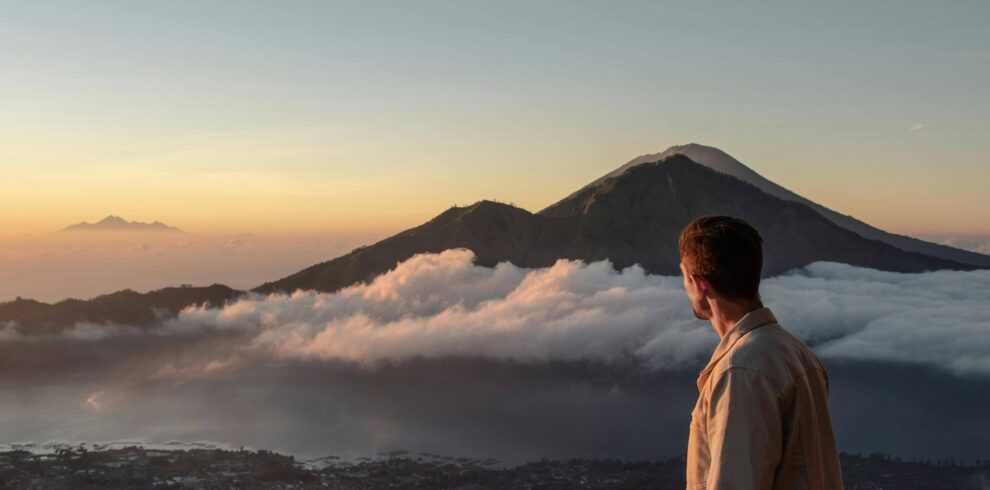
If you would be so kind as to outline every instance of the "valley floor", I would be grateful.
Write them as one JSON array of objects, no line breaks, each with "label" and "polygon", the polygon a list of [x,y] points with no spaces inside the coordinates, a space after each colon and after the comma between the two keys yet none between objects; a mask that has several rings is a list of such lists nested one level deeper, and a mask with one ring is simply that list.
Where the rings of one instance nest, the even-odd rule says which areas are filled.
[{"label": "valley floor", "polygon": [[[509,468],[501,467],[493,460],[481,460],[399,451],[383,454],[381,458],[344,462],[334,457],[310,461],[297,461],[292,457],[266,451],[230,451],[215,449],[172,450],[166,451],[128,447],[101,451],[62,449],[52,454],[36,454],[21,450],[0,453],[0,485],[4,488],[172,488],[195,489],[230,488],[284,488],[382,489],[389,488],[429,489],[575,489],[582,488],[635,489],[683,489],[684,457],[653,461],[587,460],[540,460]],[[846,489],[990,489],[990,465],[962,466],[950,461],[936,463],[896,461],[880,454],[865,456],[841,453]]]}]

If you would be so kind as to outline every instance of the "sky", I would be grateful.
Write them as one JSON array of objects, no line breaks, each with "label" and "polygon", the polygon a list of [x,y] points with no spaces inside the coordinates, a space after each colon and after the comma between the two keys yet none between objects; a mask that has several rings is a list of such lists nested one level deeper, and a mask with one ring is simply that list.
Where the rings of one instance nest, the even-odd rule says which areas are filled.
[{"label": "sky", "polygon": [[939,2],[899,1],[741,4],[737,2],[275,2],[52,2],[5,2],[0,9],[0,234],[50,232],[79,221],[96,221],[111,213],[139,221],[159,220],[195,233],[287,233],[390,234],[422,223],[452,205],[497,198],[535,212],[634,157],[691,141],[721,148],[766,177],[810,199],[889,231],[911,234],[990,234],[990,193],[990,96],[990,4],[981,1]]}]

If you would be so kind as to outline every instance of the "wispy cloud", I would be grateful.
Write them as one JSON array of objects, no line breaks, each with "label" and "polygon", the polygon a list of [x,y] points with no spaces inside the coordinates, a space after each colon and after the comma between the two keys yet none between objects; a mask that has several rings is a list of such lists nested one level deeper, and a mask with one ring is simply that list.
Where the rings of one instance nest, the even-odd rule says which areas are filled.
[{"label": "wispy cloud", "polygon": [[934,242],[979,253],[990,255],[990,235],[926,235],[924,238]]},{"label": "wispy cloud", "polygon": [[916,131],[921,130],[925,128],[925,124],[921,122],[919,122],[908,128],[909,131]]}]

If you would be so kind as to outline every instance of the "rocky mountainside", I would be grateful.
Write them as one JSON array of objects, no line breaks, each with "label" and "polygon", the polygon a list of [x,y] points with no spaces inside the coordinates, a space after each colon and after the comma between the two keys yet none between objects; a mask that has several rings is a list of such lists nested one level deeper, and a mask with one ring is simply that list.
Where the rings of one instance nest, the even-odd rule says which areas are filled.
[{"label": "rocky mountainside", "polygon": [[[717,148],[691,143],[690,144],[673,146],[660,153],[643,155],[634,159],[592,183],[579,192],[596,185],[606,178],[616,176],[635,166],[662,160],[674,154],[681,154],[700,164],[722,173],[733,176],[753,185],[765,192],[779,198],[807,205],[832,222],[864,237],[882,241],[906,251],[921,253],[958,262],[986,267],[990,267],[990,256],[950,246],[933,243],[908,236],[886,232],[861,221],[849,215],[842,214],[803,197],[765,178],[730,155]],[[556,204],[543,210],[540,214],[554,214]]]}]

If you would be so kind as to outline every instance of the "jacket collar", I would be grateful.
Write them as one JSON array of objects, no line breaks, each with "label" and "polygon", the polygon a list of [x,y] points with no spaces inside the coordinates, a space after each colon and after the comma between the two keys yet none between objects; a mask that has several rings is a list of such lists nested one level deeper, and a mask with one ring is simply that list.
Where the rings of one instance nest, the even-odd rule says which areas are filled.
[{"label": "jacket collar", "polygon": [[732,347],[743,335],[754,329],[764,325],[778,322],[768,307],[764,307],[752,311],[743,316],[733,327],[729,329],[721,339],[714,352],[708,364],[698,377],[697,384],[699,391],[702,391],[705,384],[716,364]]}]

